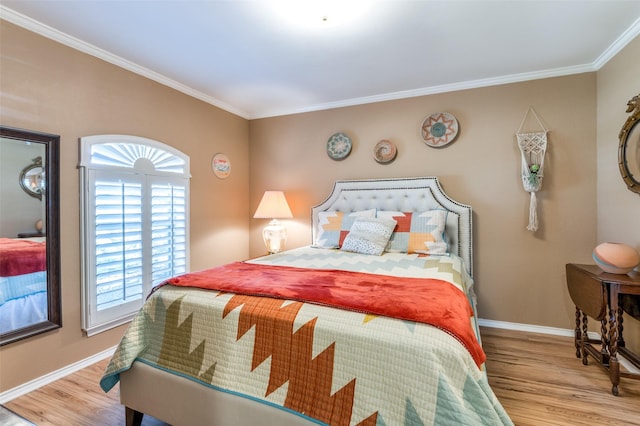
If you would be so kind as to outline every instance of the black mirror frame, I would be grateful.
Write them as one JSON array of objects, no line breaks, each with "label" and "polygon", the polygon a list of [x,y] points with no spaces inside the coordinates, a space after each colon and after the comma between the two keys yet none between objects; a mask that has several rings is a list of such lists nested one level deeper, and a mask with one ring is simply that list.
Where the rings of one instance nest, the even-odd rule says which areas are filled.
[{"label": "black mirror frame", "polygon": [[639,125],[640,119],[640,93],[628,101],[626,112],[631,114],[630,115],[625,122],[619,134],[619,140],[618,159],[620,172],[624,181],[630,191],[640,194],[640,177],[632,175],[628,165],[627,152],[628,144],[634,141],[629,141],[629,137],[635,127]]},{"label": "black mirror frame", "polygon": [[48,319],[26,327],[0,334],[0,346],[4,345],[62,327],[60,267],[60,230],[59,207],[59,166],[60,136],[56,135],[26,130],[4,126],[0,126],[0,137],[5,138],[43,144],[45,148],[45,165],[44,170],[47,177],[47,188],[45,204],[47,236],[46,240],[47,258],[47,287]]}]

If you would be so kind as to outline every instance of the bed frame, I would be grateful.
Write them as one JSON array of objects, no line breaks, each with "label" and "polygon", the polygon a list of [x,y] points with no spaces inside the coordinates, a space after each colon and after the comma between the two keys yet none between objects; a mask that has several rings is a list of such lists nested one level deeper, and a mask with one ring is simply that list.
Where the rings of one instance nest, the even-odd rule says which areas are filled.
[{"label": "bed frame", "polygon": [[[188,379],[167,373],[136,361],[132,368],[120,374],[120,401],[126,408],[126,426],[139,425],[145,412],[174,426],[186,425],[285,426],[312,425],[317,424],[292,413],[236,395],[209,389],[203,393],[202,386]],[[382,210],[412,212],[441,208],[450,212],[447,217],[446,236],[450,250],[463,258],[471,275],[473,270],[472,221],[472,210],[470,206],[455,201],[445,194],[436,177],[337,181],[329,197],[320,204],[312,208],[312,237],[317,235],[318,212],[332,210],[348,212],[374,208]]]}]

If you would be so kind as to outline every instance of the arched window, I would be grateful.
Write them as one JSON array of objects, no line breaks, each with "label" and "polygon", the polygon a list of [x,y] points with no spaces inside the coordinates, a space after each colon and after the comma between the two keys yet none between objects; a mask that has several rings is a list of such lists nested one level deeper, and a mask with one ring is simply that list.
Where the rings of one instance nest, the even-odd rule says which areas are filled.
[{"label": "arched window", "polygon": [[129,321],[142,305],[152,287],[175,275],[188,272],[189,258],[189,158],[178,150],[154,140],[126,135],[98,135],[81,138],[80,170],[81,182],[81,234],[83,309],[83,328],[89,336]]}]

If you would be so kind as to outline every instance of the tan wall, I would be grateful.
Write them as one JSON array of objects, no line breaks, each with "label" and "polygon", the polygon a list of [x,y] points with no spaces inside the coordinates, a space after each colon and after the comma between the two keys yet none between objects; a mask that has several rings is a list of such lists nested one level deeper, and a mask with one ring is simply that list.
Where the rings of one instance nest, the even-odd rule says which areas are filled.
[{"label": "tan wall", "polygon": [[[289,248],[310,243],[309,210],[328,195],[335,179],[426,176],[438,176],[444,189],[454,199],[471,205],[474,209],[475,271],[480,317],[487,319],[572,329],[574,310],[566,288],[564,267],[567,262],[589,262],[596,239],[596,73],[585,74],[484,88],[252,121],[250,127],[251,213],[255,210],[264,189],[284,189],[296,218],[287,222],[289,230]],[[520,178],[520,155],[514,136],[530,104],[534,107],[550,131],[543,189],[538,198],[541,227],[535,234],[527,231],[529,196],[523,189]],[[455,114],[460,124],[459,138],[452,144],[442,149],[429,148],[420,140],[419,127],[424,117],[439,110]],[[352,154],[342,161],[333,161],[326,155],[326,140],[337,131],[349,133],[353,141]],[[390,139],[398,146],[398,156],[392,164],[380,165],[372,159],[372,147],[379,139]],[[251,219],[251,255],[263,254],[261,229],[267,221]],[[529,124],[525,130],[537,130]]]},{"label": "tan wall", "polygon": [[[252,121],[245,120],[129,72],[36,35],[3,21],[1,29],[0,123],[61,135],[61,174],[63,329],[0,348],[0,391],[9,389],[115,345],[123,332],[123,326],[88,339],[80,332],[78,137],[104,133],[124,133],[157,139],[191,155],[191,266],[193,270],[264,253],[260,232],[266,221],[250,219],[264,190],[284,189],[296,218],[287,222],[290,234],[288,248],[310,243],[309,208],[325,199],[336,179],[420,176],[436,175],[451,197],[474,207],[475,271],[481,318],[571,329],[574,311],[564,281],[565,262],[591,262],[590,253],[597,241],[626,239],[638,248],[639,237],[630,237],[638,216],[637,196],[626,190],[616,174],[618,163],[603,159],[617,154],[617,132],[625,117],[623,107],[631,93],[638,93],[638,39],[599,72],[477,89]],[[526,230],[529,200],[519,181],[520,161],[514,135],[529,104],[534,106],[550,131],[543,189],[539,196],[540,229],[535,235]],[[419,125],[428,114],[445,110],[457,116],[461,127],[458,140],[444,149],[433,149],[420,142]],[[350,157],[338,163],[326,155],[326,140],[338,130],[350,134],[355,144]],[[382,138],[393,140],[400,152],[393,164],[379,165],[372,158],[372,146]],[[211,174],[210,159],[217,152],[226,152],[233,164],[231,177],[221,181]],[[621,207],[611,212],[610,205]]]},{"label": "tan wall", "polygon": [[[130,72],[2,21],[0,38],[1,42],[0,122],[5,125],[61,135],[61,259],[63,327],[59,330],[0,348],[0,391],[6,390],[76,362],[117,344],[124,331],[122,326],[87,339],[81,331],[80,297],[79,206],[78,140],[81,136],[109,133],[129,134],[158,140],[181,150],[191,157],[191,268],[195,270],[244,258],[248,256],[248,121]],[[216,152],[225,152],[232,162],[232,175],[226,180],[217,179],[211,171],[210,160]]]},{"label": "tan wall", "polygon": [[[598,217],[597,228],[597,243],[610,241],[626,243],[640,251],[640,195],[629,191],[620,174],[618,166],[618,135],[629,114],[625,112],[627,102],[640,91],[640,37],[637,38],[629,44],[597,73],[598,114],[597,119],[597,151],[598,155],[597,170],[598,175],[597,198]],[[640,322],[630,319],[624,323],[624,337],[630,347],[640,353]]]}]

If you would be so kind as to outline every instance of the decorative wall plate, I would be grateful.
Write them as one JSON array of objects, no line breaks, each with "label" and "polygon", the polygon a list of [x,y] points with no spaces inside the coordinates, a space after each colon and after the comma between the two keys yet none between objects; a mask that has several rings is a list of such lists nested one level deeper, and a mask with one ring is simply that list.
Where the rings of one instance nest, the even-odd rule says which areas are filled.
[{"label": "decorative wall plate", "polygon": [[421,135],[424,143],[432,147],[443,147],[454,141],[458,134],[459,126],[456,118],[451,114],[444,112],[435,113],[427,117],[423,122],[421,128]]},{"label": "decorative wall plate", "polygon": [[214,155],[212,161],[211,166],[214,173],[217,177],[222,179],[226,178],[230,175],[231,169],[231,165],[230,161],[226,155],[222,153],[218,153]]},{"label": "decorative wall plate", "polygon": [[388,140],[380,140],[374,147],[374,156],[375,160],[379,163],[388,163],[394,160],[397,154],[397,148],[393,143]]},{"label": "decorative wall plate", "polygon": [[346,158],[349,154],[352,147],[352,143],[350,138],[346,134],[342,133],[336,133],[330,137],[327,143],[327,153],[329,157],[335,160],[340,160]]}]

